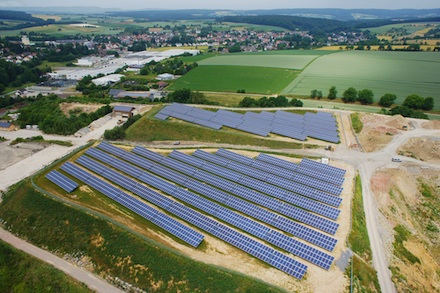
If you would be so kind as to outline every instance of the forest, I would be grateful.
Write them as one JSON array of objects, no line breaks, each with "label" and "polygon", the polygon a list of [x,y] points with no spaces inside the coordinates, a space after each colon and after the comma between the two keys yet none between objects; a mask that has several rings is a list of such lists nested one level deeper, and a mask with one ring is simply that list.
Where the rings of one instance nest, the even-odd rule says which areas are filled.
[{"label": "forest", "polygon": [[22,108],[19,117],[17,121],[22,129],[28,125],[38,125],[42,131],[48,134],[52,134],[69,135],[73,134],[80,129],[88,125],[93,121],[111,112],[112,108],[108,105],[102,107],[90,114],[84,113],[78,114],[74,112],[70,113],[69,118],[64,114],[59,107],[59,103],[64,100],[55,95],[49,95],[44,97],[40,97],[26,107]]}]

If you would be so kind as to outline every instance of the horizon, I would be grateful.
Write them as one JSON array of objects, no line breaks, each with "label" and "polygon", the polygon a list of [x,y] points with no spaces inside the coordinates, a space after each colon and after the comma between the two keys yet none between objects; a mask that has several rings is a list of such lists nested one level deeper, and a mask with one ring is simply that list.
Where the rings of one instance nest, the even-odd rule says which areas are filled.
[{"label": "horizon", "polygon": [[15,8],[37,8],[54,7],[58,8],[87,7],[95,7],[108,9],[135,10],[181,10],[198,9],[221,10],[260,10],[283,9],[387,9],[391,10],[410,9],[436,9],[440,8],[439,0],[425,0],[415,1],[411,0],[389,1],[375,0],[367,1],[355,0],[348,2],[344,0],[314,0],[310,1],[302,0],[293,2],[290,0],[280,0],[273,3],[269,3],[263,0],[245,1],[237,2],[233,0],[217,1],[208,1],[194,0],[189,2],[185,2],[174,0],[166,0],[158,2],[133,0],[119,1],[96,0],[92,3],[88,0],[77,0],[73,6],[71,1],[59,0],[55,6],[52,0],[7,0],[0,3],[0,9]]}]

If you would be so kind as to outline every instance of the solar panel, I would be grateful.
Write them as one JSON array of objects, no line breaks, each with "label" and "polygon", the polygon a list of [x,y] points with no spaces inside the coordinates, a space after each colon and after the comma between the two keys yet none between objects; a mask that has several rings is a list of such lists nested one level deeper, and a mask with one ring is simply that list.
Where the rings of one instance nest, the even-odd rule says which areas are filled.
[{"label": "solar panel", "polygon": [[44,176],[58,186],[65,190],[65,191],[69,193],[75,190],[79,185],[74,181],[55,170],[53,170]]},{"label": "solar panel", "polygon": [[[62,169],[71,175],[81,180],[81,178],[90,178],[87,182],[88,185],[100,191],[107,196],[130,209],[161,227],[165,230],[191,245],[196,247],[200,244],[204,237],[203,235],[151,207],[116,188],[94,176],[69,162],[62,165]],[[78,174],[83,174],[79,176]]]}]

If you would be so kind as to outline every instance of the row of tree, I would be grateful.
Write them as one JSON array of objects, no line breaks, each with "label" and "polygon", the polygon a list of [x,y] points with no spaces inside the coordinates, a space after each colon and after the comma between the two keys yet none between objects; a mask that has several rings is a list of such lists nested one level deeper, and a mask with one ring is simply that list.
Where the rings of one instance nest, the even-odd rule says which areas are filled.
[{"label": "row of tree", "polygon": [[285,96],[279,95],[281,96],[266,98],[268,97],[262,97],[258,99],[250,98],[252,97],[248,97],[242,98],[244,99],[239,102],[239,107],[243,107],[247,108],[252,107],[259,107],[263,108],[268,107],[286,107],[291,106],[298,107],[302,107],[303,105],[302,101],[299,100],[295,98],[293,98],[289,101]]},{"label": "row of tree", "polygon": [[[346,103],[350,103],[359,102],[364,105],[374,104],[374,95],[373,91],[369,89],[365,89],[358,91],[353,87],[350,87],[342,93],[342,101]],[[415,110],[422,110],[429,111],[434,108],[434,100],[432,97],[428,97],[424,98],[416,94],[413,94],[406,97],[403,104],[407,108]],[[386,93],[379,99],[378,104],[384,107],[391,107],[394,103],[397,98],[396,94]],[[337,91],[335,86],[332,86],[329,90],[327,98],[331,100],[336,99],[338,91]],[[311,91],[310,98],[315,98],[319,99],[323,98],[323,92],[315,89]]]}]

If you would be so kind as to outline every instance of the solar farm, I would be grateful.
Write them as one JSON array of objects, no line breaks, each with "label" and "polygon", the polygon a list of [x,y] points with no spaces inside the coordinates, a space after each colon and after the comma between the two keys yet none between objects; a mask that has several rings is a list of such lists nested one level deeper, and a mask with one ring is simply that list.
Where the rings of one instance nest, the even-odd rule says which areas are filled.
[{"label": "solar farm", "polygon": [[275,112],[271,112],[263,111],[259,113],[251,112],[247,112],[243,114],[221,109],[216,112],[201,109],[176,103],[167,106],[157,113],[154,117],[160,120],[165,120],[171,117],[213,129],[218,130],[223,127],[227,127],[264,137],[267,137],[271,133],[299,140],[304,141],[309,137],[334,143],[339,143],[339,139],[338,128],[336,120],[331,113],[323,112],[316,113],[308,112],[304,115],[295,114],[279,110]]},{"label": "solar farm", "polygon": [[263,153],[253,158],[225,149],[218,149],[214,154],[198,149],[191,154],[174,150],[166,156],[139,146],[127,151],[102,141],[97,147],[88,149],[73,162],[66,162],[57,170],[52,170],[45,177],[67,192],[73,192],[81,183],[90,187],[156,225],[196,250],[208,235],[215,237],[275,268],[299,280],[303,279],[310,265],[325,270],[331,269],[335,259],[333,253],[338,240],[334,236],[339,227],[337,220],[340,213],[342,185],[344,181],[345,170],[306,159],[297,164]]}]

